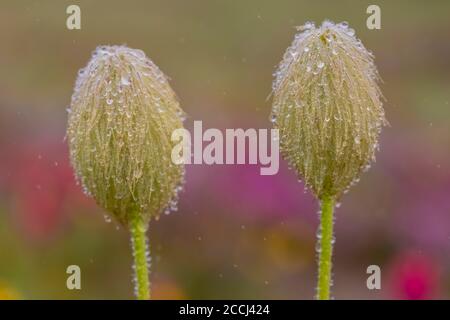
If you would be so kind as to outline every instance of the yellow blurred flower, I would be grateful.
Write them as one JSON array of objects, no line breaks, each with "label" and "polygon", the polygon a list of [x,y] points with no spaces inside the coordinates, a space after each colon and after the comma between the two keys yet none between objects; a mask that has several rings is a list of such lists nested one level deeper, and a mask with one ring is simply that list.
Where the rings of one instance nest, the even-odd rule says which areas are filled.
[{"label": "yellow blurred flower", "polygon": [[5,283],[4,282],[0,282],[0,300],[16,300],[20,299],[20,295],[19,295],[18,291],[13,288],[9,286]]}]

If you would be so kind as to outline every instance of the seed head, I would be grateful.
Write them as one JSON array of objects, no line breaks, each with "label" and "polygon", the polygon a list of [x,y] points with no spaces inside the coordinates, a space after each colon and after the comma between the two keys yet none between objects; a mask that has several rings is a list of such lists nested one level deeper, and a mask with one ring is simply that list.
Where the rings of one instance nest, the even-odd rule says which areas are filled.
[{"label": "seed head", "polygon": [[171,137],[173,130],[183,127],[184,114],[166,77],[152,61],[146,57],[143,51],[120,46],[103,46],[97,48],[87,66],[79,71],[69,111],[67,135],[69,143],[71,161],[77,177],[85,192],[93,197],[97,203],[124,225],[128,225],[132,216],[138,213],[143,221],[148,222],[151,217],[158,217],[162,210],[176,209],[177,194],[181,187],[184,175],[184,166],[172,164],[171,157],[172,146]]},{"label": "seed head", "polygon": [[386,124],[382,102],[382,95],[377,83],[379,79],[378,73],[373,61],[373,56],[355,36],[355,31],[345,23],[336,24],[326,21],[319,27],[310,22],[299,28],[300,32],[296,35],[292,45],[288,48],[276,73],[273,85],[273,105],[271,120],[280,133],[280,146],[284,156],[318,198],[329,197],[338,197],[354,183],[357,182],[362,171],[369,168],[378,147],[378,139],[382,126]]}]

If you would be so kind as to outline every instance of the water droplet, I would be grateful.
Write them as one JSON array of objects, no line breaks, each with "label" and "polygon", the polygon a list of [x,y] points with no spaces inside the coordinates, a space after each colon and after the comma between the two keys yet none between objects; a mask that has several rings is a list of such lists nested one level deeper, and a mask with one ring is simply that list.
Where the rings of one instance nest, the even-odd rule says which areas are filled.
[{"label": "water droplet", "polygon": [[277,116],[275,115],[271,115],[271,117],[270,121],[273,123],[275,123],[277,118]]},{"label": "water droplet", "polygon": [[315,251],[320,254],[321,252],[321,245],[320,241],[317,241],[315,247]]},{"label": "water droplet", "polygon": [[122,76],[121,79],[121,84],[125,86],[131,85],[130,84],[130,80],[129,76]]},{"label": "water droplet", "polygon": [[343,28],[346,29],[347,29],[349,25],[347,21],[344,21],[340,23],[337,25]]},{"label": "water droplet", "polygon": [[303,30],[309,30],[313,28],[315,27],[313,26],[315,26],[313,22],[307,21],[309,22],[306,22],[303,26]]},{"label": "water droplet", "polygon": [[320,226],[317,230],[316,235],[317,239],[321,239],[322,237],[322,232]]}]

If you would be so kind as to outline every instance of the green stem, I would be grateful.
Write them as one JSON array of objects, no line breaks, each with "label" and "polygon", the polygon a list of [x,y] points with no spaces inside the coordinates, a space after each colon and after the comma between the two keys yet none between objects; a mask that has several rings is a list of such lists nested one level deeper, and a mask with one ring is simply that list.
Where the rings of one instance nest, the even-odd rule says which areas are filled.
[{"label": "green stem", "polygon": [[320,231],[321,237],[316,241],[320,241],[319,262],[317,294],[317,300],[329,300],[330,298],[331,273],[332,265],[333,228],[333,215],[334,199],[326,196],[321,199]]},{"label": "green stem", "polygon": [[149,278],[148,263],[147,259],[148,255],[147,240],[146,236],[147,226],[139,217],[140,216],[136,214],[134,218],[132,219],[130,228],[134,261],[135,283],[135,293],[138,300],[146,300],[150,299],[150,285]]}]

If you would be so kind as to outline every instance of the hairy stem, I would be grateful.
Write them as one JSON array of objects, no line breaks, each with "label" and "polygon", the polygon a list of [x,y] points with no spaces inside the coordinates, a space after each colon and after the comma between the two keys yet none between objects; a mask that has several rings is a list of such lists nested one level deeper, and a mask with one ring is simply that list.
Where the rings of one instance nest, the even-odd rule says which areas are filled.
[{"label": "hairy stem", "polygon": [[318,237],[317,241],[319,241],[319,257],[318,274],[317,297],[318,300],[329,300],[330,298],[331,275],[332,263],[333,231],[333,215],[334,199],[330,197],[322,197],[321,202],[320,229],[319,234],[322,235]]},{"label": "hairy stem", "polygon": [[135,285],[135,293],[138,300],[146,300],[150,299],[150,284],[149,279],[148,260],[147,262],[148,254],[147,239],[146,235],[147,227],[137,213],[133,219],[132,219],[130,227],[133,255],[134,259]]}]

